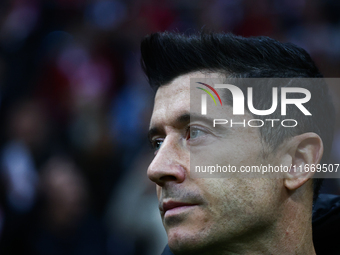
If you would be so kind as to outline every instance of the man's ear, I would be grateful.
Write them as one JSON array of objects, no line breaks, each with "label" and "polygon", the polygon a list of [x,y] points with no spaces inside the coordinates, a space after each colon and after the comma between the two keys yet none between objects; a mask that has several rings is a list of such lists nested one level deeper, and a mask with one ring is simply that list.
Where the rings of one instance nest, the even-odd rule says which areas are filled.
[{"label": "man's ear", "polygon": [[320,137],[315,133],[309,132],[311,133],[306,133],[293,137],[288,143],[288,152],[292,158],[292,167],[290,172],[285,175],[284,184],[288,190],[294,190],[298,188],[308,181],[311,177],[312,178],[315,172],[308,171],[313,163],[316,170],[316,164],[320,163],[323,153],[323,143]]}]

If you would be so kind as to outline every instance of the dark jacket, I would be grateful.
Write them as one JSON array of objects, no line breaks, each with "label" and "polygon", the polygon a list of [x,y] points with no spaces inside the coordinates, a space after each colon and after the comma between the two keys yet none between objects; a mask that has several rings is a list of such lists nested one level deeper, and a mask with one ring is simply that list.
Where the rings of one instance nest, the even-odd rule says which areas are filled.
[{"label": "dark jacket", "polygon": [[[320,194],[314,206],[313,211],[313,240],[315,249],[317,255],[340,255],[340,196],[323,194]],[[168,246],[168,244],[163,251],[162,255],[173,255]]]},{"label": "dark jacket", "polygon": [[313,240],[315,249],[317,255],[340,255],[340,196],[332,195],[320,194],[318,199],[314,206],[313,213]]}]

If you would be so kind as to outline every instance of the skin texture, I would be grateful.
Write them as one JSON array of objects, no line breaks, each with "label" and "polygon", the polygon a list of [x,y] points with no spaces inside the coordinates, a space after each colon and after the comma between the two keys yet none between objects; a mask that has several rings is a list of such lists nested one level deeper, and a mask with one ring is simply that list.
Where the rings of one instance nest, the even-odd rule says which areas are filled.
[{"label": "skin texture", "polygon": [[[269,149],[262,143],[258,128],[242,127],[213,129],[210,121],[192,118],[189,120],[183,116],[200,114],[200,109],[190,109],[190,93],[202,93],[190,90],[190,78],[220,77],[218,73],[208,73],[196,72],[178,77],[169,84],[159,88],[156,95],[153,114],[151,119],[149,137],[156,149],[154,159],[148,169],[148,176],[156,185],[162,219],[168,238],[169,247],[176,254],[315,254],[312,242],[311,231],[312,187],[307,174],[298,176],[290,175],[283,178],[193,178],[190,174],[190,160],[208,165],[258,165],[262,164],[285,165],[317,162],[322,157],[322,140],[316,135],[311,133],[296,137],[283,144],[274,155],[270,154],[264,157],[263,152]],[[221,108],[208,106],[210,116],[220,116],[222,110],[226,119],[232,118],[232,107],[226,105]],[[181,202],[185,205],[165,212],[164,204]],[[246,114],[242,119],[251,119],[251,114]]]}]

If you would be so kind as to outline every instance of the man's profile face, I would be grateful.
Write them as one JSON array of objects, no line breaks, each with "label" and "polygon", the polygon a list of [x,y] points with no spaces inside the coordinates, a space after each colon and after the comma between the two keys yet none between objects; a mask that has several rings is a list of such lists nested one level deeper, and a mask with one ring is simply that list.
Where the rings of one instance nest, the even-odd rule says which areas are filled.
[{"label": "man's profile face", "polygon": [[[211,251],[216,248],[226,247],[237,240],[247,239],[250,235],[262,235],[264,229],[270,230],[279,216],[282,203],[282,179],[228,178],[193,178],[190,174],[190,157],[204,159],[205,165],[258,165],[264,163],[279,164],[280,152],[275,156],[263,157],[263,146],[258,128],[242,127],[231,128],[226,127],[217,129],[213,128],[209,120],[189,118],[187,116],[200,115],[199,109],[197,112],[190,111],[190,78],[204,78],[208,75],[200,72],[196,72],[178,77],[169,84],[159,88],[156,95],[150,126],[150,138],[156,148],[155,156],[148,169],[148,177],[157,184],[157,194],[159,201],[162,220],[168,236],[169,247],[175,252],[187,252],[194,249]],[[231,105],[222,108],[208,108],[212,115],[223,110],[226,118],[233,118]],[[251,119],[251,115],[247,114],[241,118]],[[208,74],[212,77],[218,77],[218,74]]]}]

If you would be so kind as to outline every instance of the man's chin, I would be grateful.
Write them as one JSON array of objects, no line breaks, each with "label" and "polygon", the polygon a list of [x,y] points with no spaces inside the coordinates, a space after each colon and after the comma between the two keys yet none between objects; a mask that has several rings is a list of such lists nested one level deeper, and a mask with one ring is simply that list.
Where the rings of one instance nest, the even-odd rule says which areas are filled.
[{"label": "man's chin", "polygon": [[172,252],[177,255],[178,254],[198,254],[198,251],[202,251],[203,247],[205,247],[205,244],[207,240],[203,237],[203,233],[193,229],[187,229],[179,227],[174,227],[176,228],[172,228],[167,231],[168,237],[168,244]]}]

